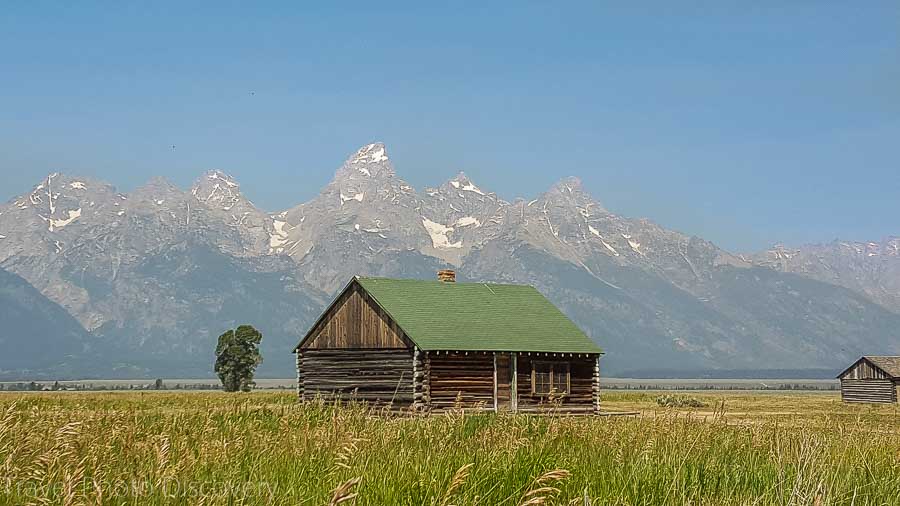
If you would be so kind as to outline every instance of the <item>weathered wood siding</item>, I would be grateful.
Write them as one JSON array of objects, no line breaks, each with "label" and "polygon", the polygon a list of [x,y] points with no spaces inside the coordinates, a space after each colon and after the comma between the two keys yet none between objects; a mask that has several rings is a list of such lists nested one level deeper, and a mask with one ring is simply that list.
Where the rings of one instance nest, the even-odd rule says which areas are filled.
[{"label": "weathered wood siding", "polygon": [[897,402],[897,390],[894,381],[890,379],[846,379],[841,379],[841,393],[843,402],[878,403],[892,403]]},{"label": "weathered wood siding", "polygon": [[511,394],[512,385],[511,366],[511,355],[508,353],[496,353],[497,377],[497,400],[498,410],[503,411],[512,409]]},{"label": "weathered wood siding", "polygon": [[328,350],[302,350],[299,355],[299,372],[301,398],[308,400],[318,395],[328,398],[352,399],[381,404],[391,403],[395,409],[412,405],[414,396],[413,373],[413,350],[392,350],[388,349],[372,350],[330,349]]},{"label": "weathered wood siding", "polygon": [[404,349],[409,347],[398,327],[390,321],[373,300],[358,285],[354,284],[341,297],[315,328],[307,341],[303,343],[301,349]]},{"label": "weathered wood siding", "polygon": [[847,379],[851,380],[872,379],[890,379],[891,376],[881,369],[875,366],[864,358],[856,363],[853,367],[844,373],[841,377],[842,380]]},{"label": "weathered wood siding", "polygon": [[442,411],[456,407],[459,398],[460,407],[471,409],[476,408],[493,409],[494,377],[494,353],[472,352],[466,353],[462,352],[450,353],[428,353],[426,361],[428,374],[428,395],[432,411]]},{"label": "weathered wood siding", "polygon": [[[586,356],[561,357],[530,355],[526,353],[519,353],[517,365],[517,407],[519,412],[541,412],[553,409],[561,413],[569,413],[586,414],[595,413],[599,408],[599,394],[597,377],[595,377],[596,355]],[[557,404],[551,404],[548,397],[532,394],[532,383],[531,378],[533,361],[548,362],[563,364],[568,363],[570,372],[570,392],[557,400]]]}]

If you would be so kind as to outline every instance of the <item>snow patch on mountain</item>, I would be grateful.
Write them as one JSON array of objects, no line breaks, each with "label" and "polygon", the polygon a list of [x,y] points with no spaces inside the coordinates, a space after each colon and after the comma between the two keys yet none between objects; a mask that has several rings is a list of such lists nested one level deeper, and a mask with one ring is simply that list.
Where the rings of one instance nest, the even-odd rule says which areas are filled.
[{"label": "snow patch on mountain", "polygon": [[73,211],[71,210],[67,212],[68,216],[66,219],[49,219],[49,231],[53,232],[54,230],[63,228],[71,223],[77,219],[81,216],[82,212],[81,208],[77,208],[79,209]]},{"label": "snow patch on mountain", "polygon": [[462,186],[461,190],[471,192],[484,196],[485,194],[476,186],[473,183],[469,182],[469,183],[463,186]]},{"label": "snow patch on mountain", "polygon": [[620,256],[620,255],[617,250],[607,243],[605,240],[601,239],[601,242],[603,246],[615,256]]},{"label": "snow patch on mountain", "polygon": [[342,193],[340,193],[341,206],[345,202],[353,200],[360,202],[364,200],[365,193],[363,191],[352,196],[347,196]]},{"label": "snow patch on mountain", "polygon": [[628,239],[628,243],[631,248],[638,253],[643,255],[643,253],[640,248],[641,248],[641,244],[638,242],[631,239]]},{"label": "snow patch on mountain", "polygon": [[85,190],[86,188],[86,184],[80,181],[75,181],[69,184],[70,188],[74,189]]},{"label": "snow patch on mountain", "polygon": [[230,188],[235,188],[239,186],[232,178],[218,171],[212,171],[207,175],[208,179],[217,180],[221,181]]},{"label": "snow patch on mountain", "polygon": [[284,228],[289,225],[286,221],[273,220],[274,233],[269,233],[269,241],[270,253],[281,253],[285,245],[290,242],[289,239],[289,231]]},{"label": "snow patch on mountain", "polygon": [[388,160],[387,154],[386,156],[384,147],[381,147],[371,155],[371,161],[377,163],[384,162]]},{"label": "snow patch on mountain", "polygon": [[477,227],[481,227],[481,222],[476,218],[471,216],[467,216],[458,219],[454,224],[458,227],[464,227],[473,225]]},{"label": "snow patch on mountain", "polygon": [[433,247],[437,249],[445,249],[462,248],[462,242],[460,241],[454,243],[450,243],[449,234],[453,232],[455,228],[445,226],[423,217],[422,219],[424,227],[430,236],[432,241]]},{"label": "snow patch on mountain", "polygon": [[[382,163],[388,161],[384,146],[377,143],[372,143],[360,148],[350,163],[352,164],[365,163]],[[362,167],[363,168],[358,167],[357,170],[362,173],[368,176],[371,176],[371,172],[366,168]]]}]

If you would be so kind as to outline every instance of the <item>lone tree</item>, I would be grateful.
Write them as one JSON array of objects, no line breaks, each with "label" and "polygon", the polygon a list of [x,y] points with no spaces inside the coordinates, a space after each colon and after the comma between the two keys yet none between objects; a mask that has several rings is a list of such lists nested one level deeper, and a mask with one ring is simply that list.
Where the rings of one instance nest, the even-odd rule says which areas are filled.
[{"label": "lone tree", "polygon": [[258,347],[263,335],[251,325],[241,325],[236,329],[228,331],[219,336],[216,352],[215,370],[223,385],[225,391],[230,392],[244,391],[249,392],[254,384],[253,378],[255,369],[263,360]]}]

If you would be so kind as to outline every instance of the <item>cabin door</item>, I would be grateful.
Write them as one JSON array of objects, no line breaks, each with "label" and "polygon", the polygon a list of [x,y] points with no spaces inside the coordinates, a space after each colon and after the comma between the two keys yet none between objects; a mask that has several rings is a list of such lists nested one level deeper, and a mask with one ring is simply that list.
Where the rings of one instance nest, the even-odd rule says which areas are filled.
[{"label": "cabin door", "polygon": [[495,355],[495,405],[497,411],[504,411],[515,410],[515,363],[513,354],[497,352]]}]

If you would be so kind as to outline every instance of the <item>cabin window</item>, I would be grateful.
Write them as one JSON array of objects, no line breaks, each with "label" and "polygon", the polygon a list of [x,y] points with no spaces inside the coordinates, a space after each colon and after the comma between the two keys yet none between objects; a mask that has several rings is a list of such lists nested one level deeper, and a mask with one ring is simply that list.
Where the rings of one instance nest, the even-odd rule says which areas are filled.
[{"label": "cabin window", "polygon": [[570,393],[570,365],[566,362],[542,362],[536,361],[532,363],[532,386],[531,390],[533,395],[547,396],[553,394],[566,394]]}]

